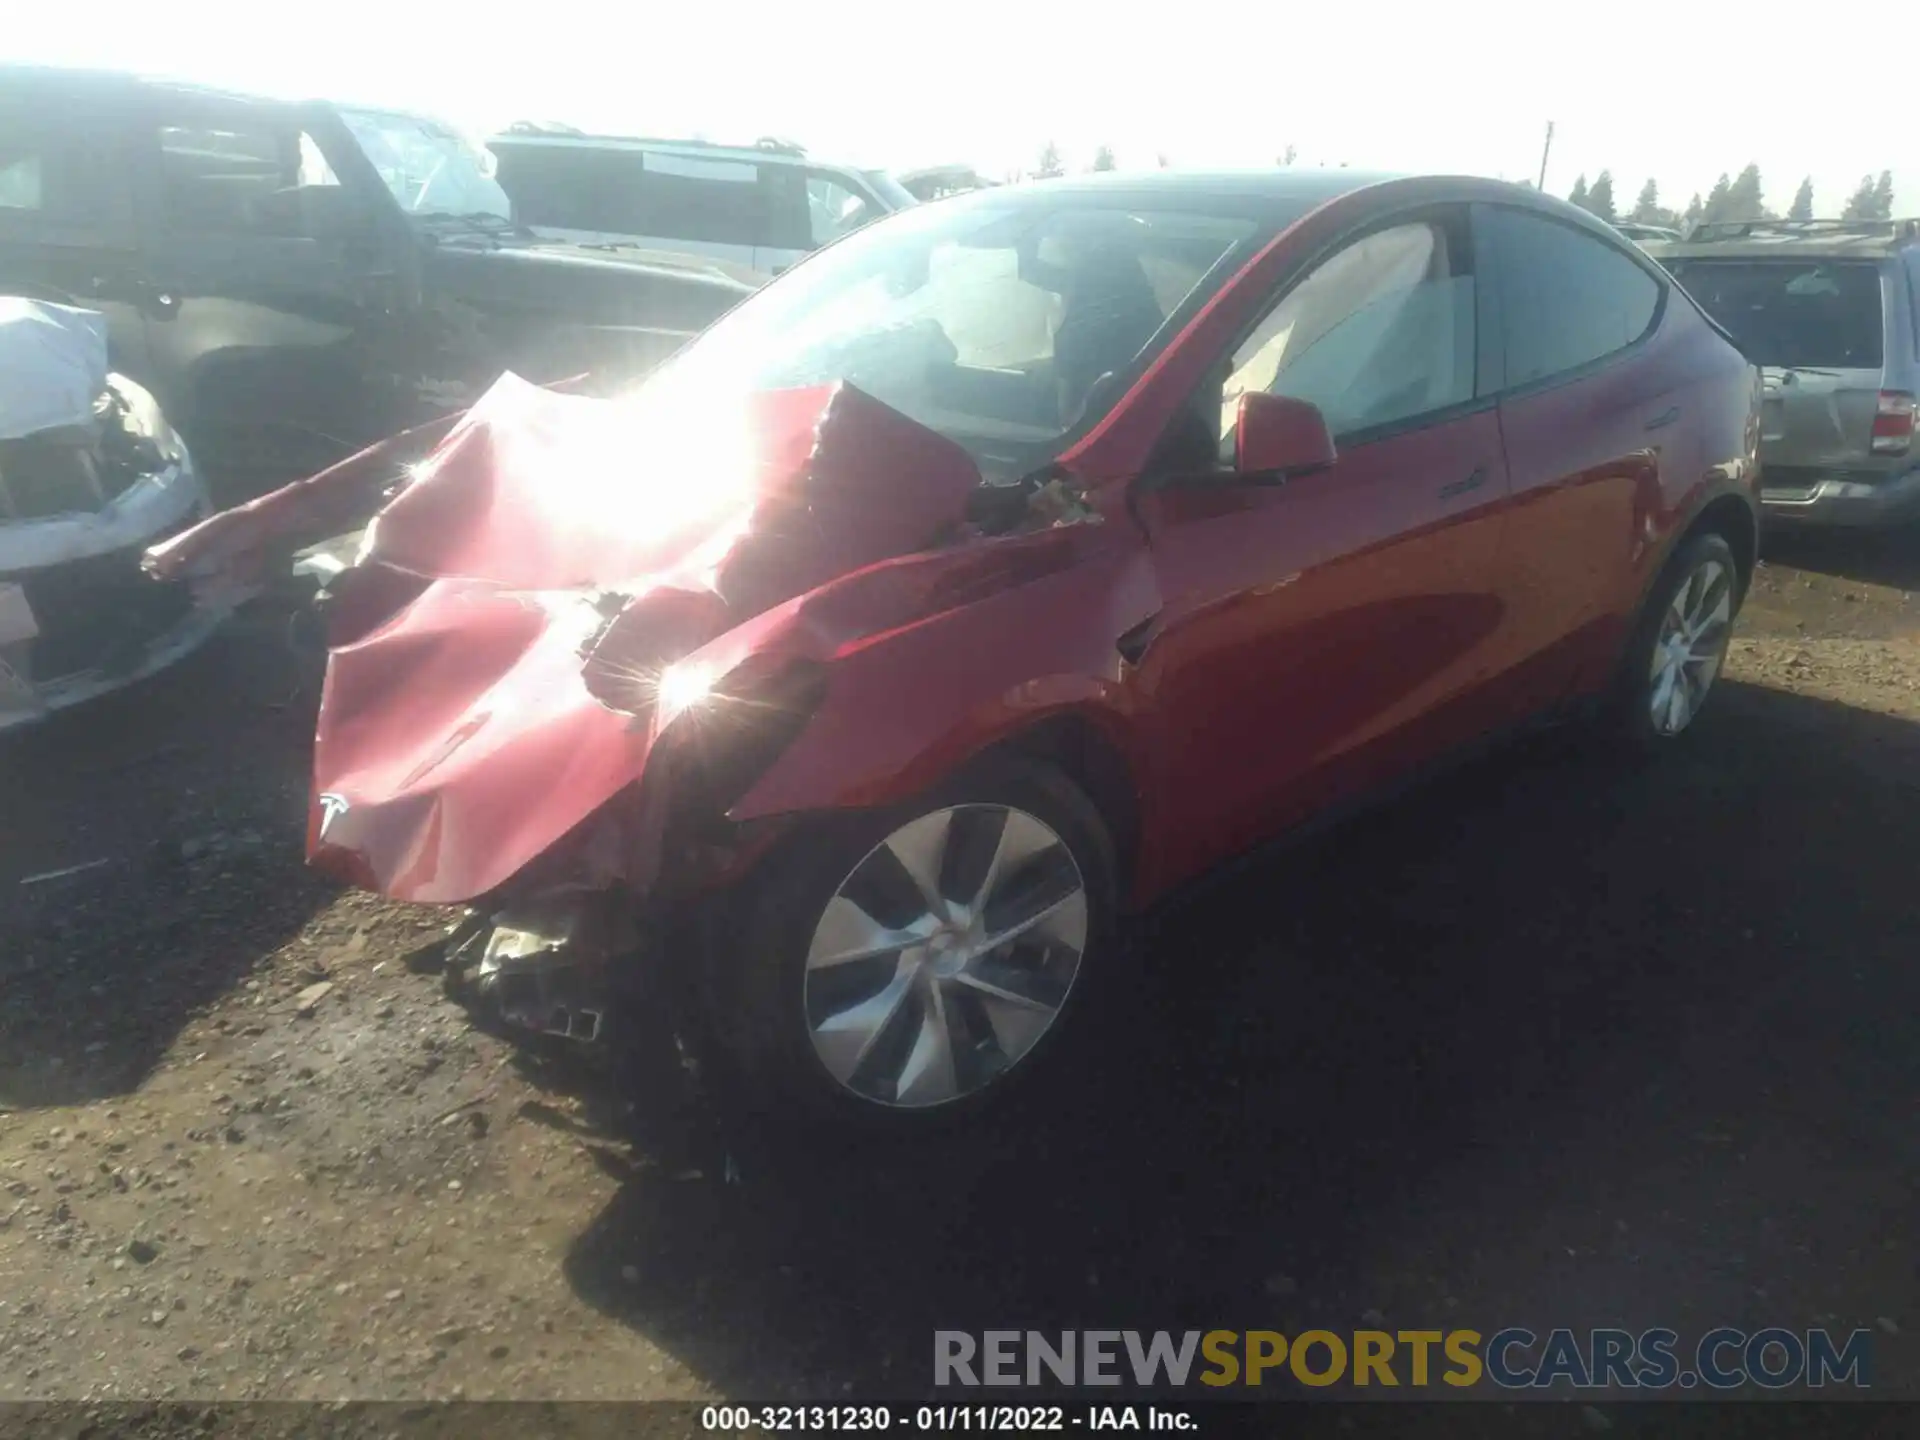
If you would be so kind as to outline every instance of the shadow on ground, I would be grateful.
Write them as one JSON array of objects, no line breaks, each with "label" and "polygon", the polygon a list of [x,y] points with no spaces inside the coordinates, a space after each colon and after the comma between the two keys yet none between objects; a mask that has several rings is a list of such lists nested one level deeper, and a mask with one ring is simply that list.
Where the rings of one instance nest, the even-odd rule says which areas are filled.
[{"label": "shadow on ground", "polygon": [[1907,590],[1920,589],[1920,525],[1889,531],[1865,530],[1811,530],[1801,533],[1776,528],[1768,532],[1763,549],[1767,561],[1849,580]]},{"label": "shadow on ground", "polygon": [[[1473,768],[1309,847],[1251,865],[1160,925],[1141,1009],[1039,1107],[934,1143],[842,1153],[732,1138],[739,1183],[671,1181],[664,1166],[632,1177],[569,1254],[568,1275],[583,1297],[666,1347],[725,1394],[876,1397],[928,1393],[935,1329],[1187,1328],[1565,1325],[1867,1325],[1910,1300],[1920,1049],[1912,1041],[1920,984],[1911,960],[1920,726],[1730,682],[1686,753],[1647,768],[1599,760],[1557,740]],[[1883,1347],[1875,1385],[1896,1389],[1911,1372]]]},{"label": "shadow on ground", "polygon": [[226,992],[309,918],[332,890],[301,865],[309,759],[318,683],[318,660],[288,647],[283,617],[262,609],[238,618],[201,651],[149,682],[0,737],[0,1042],[0,1108],[74,1104],[130,1090],[148,1075],[188,1017]]}]

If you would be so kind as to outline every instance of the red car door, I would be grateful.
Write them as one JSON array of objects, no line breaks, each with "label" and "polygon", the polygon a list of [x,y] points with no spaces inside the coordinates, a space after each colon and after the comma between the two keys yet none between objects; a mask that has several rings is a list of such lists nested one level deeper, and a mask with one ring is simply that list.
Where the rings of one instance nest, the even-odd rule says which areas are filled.
[{"label": "red car door", "polygon": [[[1150,891],[1176,882],[1347,795],[1388,779],[1491,723],[1478,697],[1500,651],[1504,606],[1497,579],[1507,472],[1494,403],[1477,379],[1476,265],[1463,207],[1386,222],[1335,252],[1272,300],[1196,402],[1194,420],[1233,414],[1240,394],[1258,388],[1314,401],[1328,417],[1340,454],[1333,468],[1270,486],[1228,477],[1146,486],[1137,501],[1163,598],[1162,611],[1132,643],[1152,717],[1155,763],[1141,876]],[[1206,443],[1227,428],[1214,418]]]},{"label": "red car door", "polygon": [[1536,211],[1479,204],[1473,220],[1491,260],[1503,346],[1499,414],[1513,491],[1503,562],[1512,608],[1502,689],[1518,710],[1539,710],[1604,677],[1631,620],[1644,555],[1662,536],[1662,473],[1701,474],[1707,466],[1687,411],[1702,399],[1685,389],[1702,367],[1662,362],[1665,285],[1653,267],[1629,247]]}]

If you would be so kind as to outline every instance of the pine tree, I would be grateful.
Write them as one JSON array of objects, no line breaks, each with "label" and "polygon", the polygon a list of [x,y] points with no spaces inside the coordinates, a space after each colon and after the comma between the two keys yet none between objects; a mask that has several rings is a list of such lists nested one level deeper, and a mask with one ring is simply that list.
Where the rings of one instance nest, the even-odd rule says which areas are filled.
[{"label": "pine tree", "polygon": [[1877,197],[1874,176],[1864,176],[1842,209],[1841,218],[1845,220],[1872,219]]},{"label": "pine tree", "polygon": [[1282,167],[1289,167],[1293,165],[1297,157],[1297,147],[1290,142],[1285,147],[1278,163]]},{"label": "pine tree", "polygon": [[1093,171],[1113,171],[1116,167],[1116,160],[1113,150],[1108,145],[1102,144],[1096,150],[1092,165]]},{"label": "pine tree", "polygon": [[1883,170],[1874,186],[1873,195],[1874,212],[1871,218],[1885,220],[1893,219],[1893,184],[1891,171]]},{"label": "pine tree", "polygon": [[1658,186],[1654,179],[1648,178],[1638,195],[1633,209],[1628,218],[1634,222],[1646,224],[1660,224],[1664,214],[1659,205]]},{"label": "pine tree", "polygon": [[1699,193],[1695,191],[1683,216],[1684,223],[1689,226],[1698,223],[1704,219],[1705,209],[1703,199]]},{"label": "pine tree", "polygon": [[1603,170],[1597,178],[1588,192],[1586,207],[1591,213],[1610,223],[1616,219],[1616,212],[1613,191],[1613,182],[1610,170]]},{"label": "pine tree", "polygon": [[1054,178],[1064,174],[1064,167],[1058,146],[1051,139],[1042,148],[1038,164],[1033,173],[1035,178]]},{"label": "pine tree", "polygon": [[1585,175],[1580,174],[1568,196],[1569,203],[1582,208],[1587,208],[1588,202],[1588,185]]},{"label": "pine tree", "polygon": [[1710,223],[1722,221],[1733,218],[1730,214],[1730,193],[1732,187],[1730,177],[1724,172],[1715,183],[1708,195],[1701,216],[1703,221]]},{"label": "pine tree", "polygon": [[1804,178],[1796,192],[1787,216],[1791,220],[1811,220],[1813,216],[1813,191],[1811,177]]},{"label": "pine tree", "polygon": [[1729,188],[1727,200],[1727,213],[1719,218],[1737,221],[1762,219],[1766,215],[1760,172],[1757,164],[1750,164],[1739,173]]}]

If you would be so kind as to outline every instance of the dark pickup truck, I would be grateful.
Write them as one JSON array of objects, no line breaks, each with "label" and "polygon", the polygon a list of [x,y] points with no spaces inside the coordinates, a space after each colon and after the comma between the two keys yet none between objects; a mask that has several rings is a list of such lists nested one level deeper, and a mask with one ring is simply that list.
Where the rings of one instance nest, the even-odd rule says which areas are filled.
[{"label": "dark pickup truck", "polygon": [[108,318],[112,367],[152,389],[223,501],[320,468],[385,435],[465,407],[506,369],[543,384],[586,374],[582,387],[602,393],[652,367],[761,283],[762,275],[721,261],[620,245],[578,246],[542,236],[516,220],[483,148],[428,116],[317,103],[287,103],[119,74],[0,66],[0,291],[97,310]]}]

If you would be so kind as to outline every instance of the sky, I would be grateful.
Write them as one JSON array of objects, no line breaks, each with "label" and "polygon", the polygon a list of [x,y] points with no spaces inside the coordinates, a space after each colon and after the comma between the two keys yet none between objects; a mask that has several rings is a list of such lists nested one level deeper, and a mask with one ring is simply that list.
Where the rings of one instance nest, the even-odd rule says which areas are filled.
[{"label": "sky", "polygon": [[0,60],[144,71],[269,94],[359,101],[429,111],[482,133],[518,119],[558,120],[592,130],[745,141],[769,134],[796,141],[823,160],[896,168],[965,161],[994,176],[1032,165],[1050,139],[1074,170],[1110,144],[1122,168],[1150,167],[1162,153],[1182,167],[1270,165],[1291,144],[1298,164],[1537,178],[1547,123],[1555,124],[1546,188],[1564,195],[1578,176],[1610,167],[1623,211],[1648,177],[1675,208],[1750,161],[1760,164],[1768,203],[1783,211],[1803,175],[1814,179],[1816,214],[1835,216],[1863,174],[1894,171],[1897,214],[1920,214],[1920,160],[1910,99],[1875,60],[1872,27],[1824,24],[1813,10],[1766,11],[1713,0],[1617,0],[1580,7],[1460,0],[1453,4],[1339,3],[1307,9],[1060,0],[966,0],[966,4],[792,3],[466,5],[357,0],[272,9],[211,0],[92,0],[84,10],[13,0],[0,35]]}]

